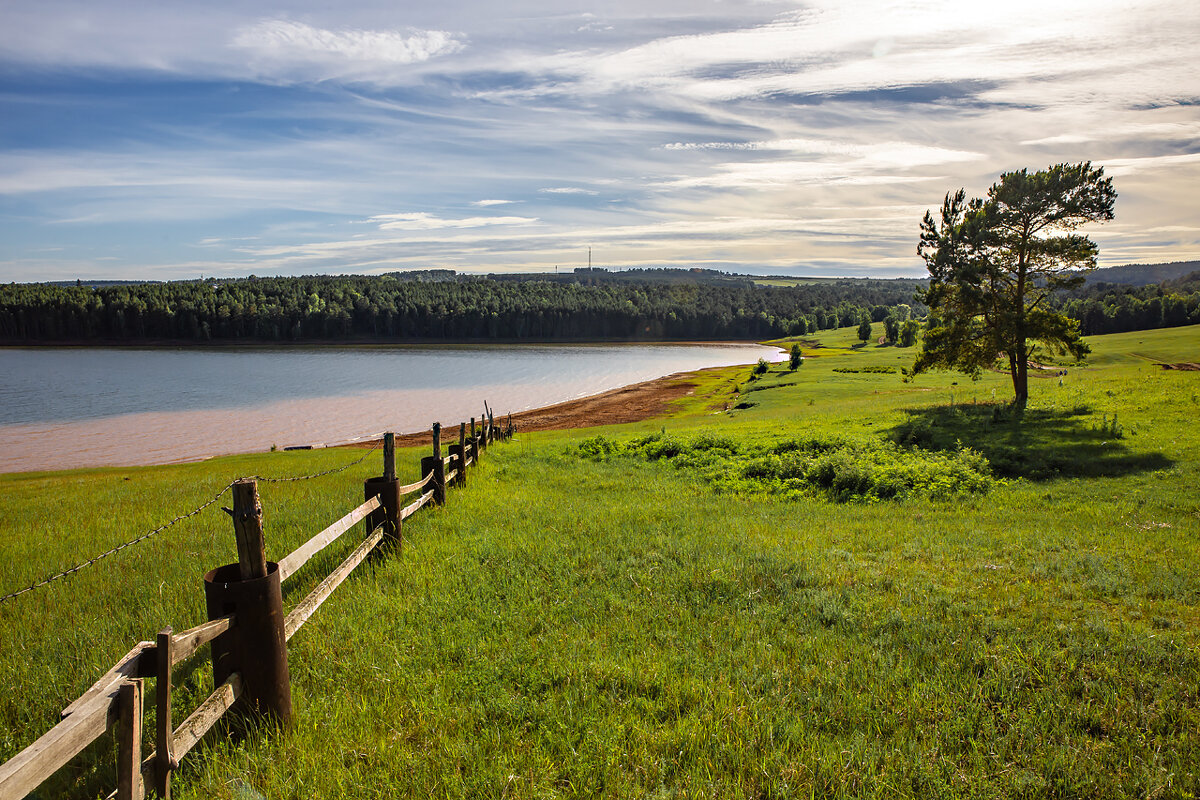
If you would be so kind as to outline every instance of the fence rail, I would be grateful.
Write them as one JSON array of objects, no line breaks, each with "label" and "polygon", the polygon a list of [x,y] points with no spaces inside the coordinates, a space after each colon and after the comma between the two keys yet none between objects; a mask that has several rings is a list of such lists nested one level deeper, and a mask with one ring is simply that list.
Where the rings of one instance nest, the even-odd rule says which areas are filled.
[{"label": "fence rail", "polygon": [[[385,541],[402,548],[402,522],[427,505],[444,505],[447,486],[465,487],[468,468],[479,463],[480,455],[492,442],[510,439],[514,432],[510,415],[507,426],[497,426],[487,405],[478,430],[472,417],[468,437],[465,423],[460,424],[458,441],[443,458],[438,423],[433,425],[433,454],[422,459],[422,479],[402,486],[395,476],[394,435],[384,435],[384,475],[364,482],[365,501],[274,564],[267,561],[256,477],[234,482],[232,515],[240,560],[205,574],[205,590],[210,620],[180,633],[164,627],[153,641],[141,641],[62,712],[62,721],[0,767],[0,800],[21,800],[95,741],[117,727],[117,789],[109,796],[125,800],[144,797],[148,788],[160,797],[170,798],[171,775],[182,759],[226,713],[246,706],[252,717],[287,727],[292,716],[286,646],[288,642],[365,558]],[[350,555],[284,617],[281,612],[281,585],[316,555],[365,519],[368,534]],[[175,728],[172,718],[172,676],[174,668],[191,658],[205,645],[211,643],[215,690]],[[147,705],[155,708],[155,750],[143,756],[143,712]],[[400,497],[422,491],[416,500],[401,508]],[[154,695],[147,697],[143,681],[154,678]]]}]

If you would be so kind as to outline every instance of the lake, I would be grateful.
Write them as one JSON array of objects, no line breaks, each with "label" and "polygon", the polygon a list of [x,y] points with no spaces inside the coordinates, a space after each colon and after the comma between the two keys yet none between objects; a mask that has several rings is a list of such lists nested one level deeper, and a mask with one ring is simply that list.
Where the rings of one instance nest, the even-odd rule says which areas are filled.
[{"label": "lake", "polygon": [[779,349],[744,343],[696,344],[336,346],[204,348],[0,348],[0,473],[93,466],[167,463],[294,445],[322,446],[376,437],[386,430],[402,433],[426,429],[436,420],[448,425],[481,415],[485,400],[498,415],[544,406],[683,371],[783,358]]}]

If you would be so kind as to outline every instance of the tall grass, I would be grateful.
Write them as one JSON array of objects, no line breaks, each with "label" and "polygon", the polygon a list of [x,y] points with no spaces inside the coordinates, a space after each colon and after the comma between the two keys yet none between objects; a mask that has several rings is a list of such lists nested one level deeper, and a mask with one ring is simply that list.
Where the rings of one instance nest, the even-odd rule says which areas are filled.
[{"label": "tall grass", "polygon": [[[1091,367],[1032,381],[1030,407],[1023,422],[1007,416],[1008,377],[933,374],[906,385],[899,374],[861,368],[907,364],[912,352],[892,347],[854,348],[853,330],[828,333],[795,373],[776,365],[753,384],[755,406],[733,411],[752,368],[707,373],[676,417],[608,430],[531,434],[490,450],[468,489],[405,523],[406,548],[355,573],[290,644],[296,729],[236,739],[219,732],[187,759],[175,785],[180,797],[663,797],[1192,796],[1199,790],[1200,577],[1198,374],[1158,369],[1138,355],[1196,361],[1200,327],[1094,338]],[[236,557],[229,523],[218,511],[36,594],[0,606],[3,759],[47,729],[61,708],[135,642],[169,621],[179,627],[201,621],[199,574]],[[321,451],[241,457],[178,467],[1,477],[3,589],[162,520],[161,507],[186,510],[237,474],[329,467],[347,454]],[[841,503],[811,494],[728,491],[701,469],[680,468],[671,458],[580,458],[580,444],[600,432],[610,442],[724,440],[734,453],[767,452],[781,441],[847,439],[936,456],[970,447],[1002,478],[988,493]],[[361,480],[379,468],[366,464],[338,477],[263,487],[269,554],[277,556],[358,502]],[[89,796],[111,784],[111,755],[102,746],[43,795]],[[197,670],[194,692],[205,692],[205,671]],[[1117,414],[1122,435],[1103,429]],[[315,583],[328,564],[300,577]]]}]

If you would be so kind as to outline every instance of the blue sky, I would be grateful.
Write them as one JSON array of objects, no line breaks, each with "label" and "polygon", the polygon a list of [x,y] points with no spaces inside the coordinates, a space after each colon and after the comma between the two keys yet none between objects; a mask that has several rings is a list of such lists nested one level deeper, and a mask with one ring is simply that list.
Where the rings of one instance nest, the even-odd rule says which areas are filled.
[{"label": "blue sky", "polygon": [[0,281],[88,278],[172,279],[255,274],[369,273],[436,266],[470,272],[545,271],[585,264],[589,245],[597,266],[701,266],[752,273],[894,276],[924,274],[915,250],[921,214],[958,186],[978,196],[1004,171],[1086,159],[1105,166],[1119,193],[1116,221],[1089,229],[1105,265],[1200,259],[1200,5],[1187,2],[971,2],[616,0],[597,2],[280,3],[24,0],[0,4]]}]

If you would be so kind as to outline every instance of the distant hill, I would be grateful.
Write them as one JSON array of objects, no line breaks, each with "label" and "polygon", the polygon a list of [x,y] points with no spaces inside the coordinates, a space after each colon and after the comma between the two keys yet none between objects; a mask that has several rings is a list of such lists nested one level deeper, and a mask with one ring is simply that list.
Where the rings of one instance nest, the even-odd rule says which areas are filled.
[{"label": "distant hill", "polygon": [[1177,279],[1200,269],[1200,261],[1184,261],[1158,264],[1135,264],[1097,269],[1087,276],[1087,283],[1109,283],[1139,286],[1157,284],[1164,281]]}]

